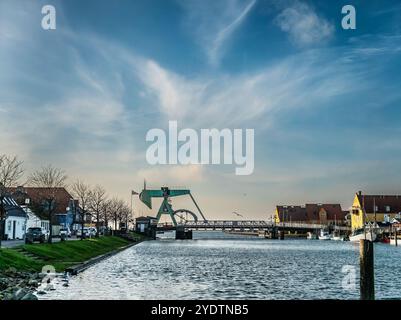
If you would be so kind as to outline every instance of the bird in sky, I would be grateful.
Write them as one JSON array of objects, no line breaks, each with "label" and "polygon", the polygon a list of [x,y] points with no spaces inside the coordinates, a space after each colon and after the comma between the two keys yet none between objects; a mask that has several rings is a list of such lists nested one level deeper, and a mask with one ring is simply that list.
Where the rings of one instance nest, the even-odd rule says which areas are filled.
[{"label": "bird in sky", "polygon": [[240,217],[242,217],[244,216],[234,211],[233,214],[234,214]]}]

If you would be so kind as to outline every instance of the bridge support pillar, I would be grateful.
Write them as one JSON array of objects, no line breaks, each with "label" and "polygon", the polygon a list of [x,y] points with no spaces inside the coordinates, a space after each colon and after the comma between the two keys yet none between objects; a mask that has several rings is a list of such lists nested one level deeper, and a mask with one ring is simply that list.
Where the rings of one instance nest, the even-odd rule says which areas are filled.
[{"label": "bridge support pillar", "polygon": [[176,240],[181,240],[192,239],[192,230],[187,230],[186,232],[185,228],[181,227],[177,227],[176,230]]},{"label": "bridge support pillar", "polygon": [[284,240],[285,236],[284,238],[284,232],[285,231],[281,230],[279,232],[279,238],[280,240]]},{"label": "bridge support pillar", "polygon": [[277,228],[273,227],[270,232],[271,237],[269,238],[274,239],[278,239],[278,232]]}]

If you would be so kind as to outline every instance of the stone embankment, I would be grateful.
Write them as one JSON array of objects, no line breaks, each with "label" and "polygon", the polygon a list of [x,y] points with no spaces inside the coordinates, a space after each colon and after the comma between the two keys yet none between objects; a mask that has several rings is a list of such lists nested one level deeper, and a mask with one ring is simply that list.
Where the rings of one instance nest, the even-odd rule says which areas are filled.
[{"label": "stone embankment", "polygon": [[0,300],[39,300],[34,294],[41,282],[43,276],[40,273],[22,272],[17,271],[15,268],[10,268],[4,271],[0,271]]}]

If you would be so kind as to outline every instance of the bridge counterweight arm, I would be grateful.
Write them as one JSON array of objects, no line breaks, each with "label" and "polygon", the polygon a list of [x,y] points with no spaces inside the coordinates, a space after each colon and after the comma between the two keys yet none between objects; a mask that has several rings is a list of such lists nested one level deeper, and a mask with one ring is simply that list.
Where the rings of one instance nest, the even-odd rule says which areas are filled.
[{"label": "bridge counterweight arm", "polygon": [[203,214],[197,203],[191,193],[189,191],[189,196],[190,196],[195,205],[202,217],[205,222],[207,222],[207,220]]},{"label": "bridge counterweight arm", "polygon": [[190,190],[184,189],[171,189],[173,190],[169,190],[169,197],[173,197],[185,195],[190,194]]}]

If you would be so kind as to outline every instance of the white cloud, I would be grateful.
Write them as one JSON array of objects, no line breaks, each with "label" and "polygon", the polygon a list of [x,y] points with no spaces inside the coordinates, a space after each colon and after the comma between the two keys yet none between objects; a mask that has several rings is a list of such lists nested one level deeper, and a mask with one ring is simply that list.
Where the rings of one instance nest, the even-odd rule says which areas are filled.
[{"label": "white cloud", "polygon": [[245,0],[197,1],[191,1],[185,0],[179,2],[187,12],[185,24],[185,28],[192,32],[195,38],[195,42],[199,43],[207,56],[208,60],[211,65],[218,65],[225,51],[228,42],[234,33],[247,17],[252,9],[256,5],[256,0]]},{"label": "white cloud", "polygon": [[291,40],[295,45],[303,47],[318,44],[327,41],[333,36],[334,30],[334,26],[324,18],[317,15],[313,8],[304,3],[296,1],[291,6],[286,8],[276,17],[275,21],[282,31],[287,32]]},{"label": "white cloud", "polygon": [[68,127],[72,127],[84,134],[89,134],[100,137],[113,134],[113,129],[112,124],[115,122],[119,122],[124,110],[124,106],[119,102],[112,98],[92,95],[85,95],[81,93],[76,98],[74,94],[71,94],[72,97],[63,97],[63,100],[56,104],[49,104],[44,107],[45,112],[48,114],[50,122],[58,126]]},{"label": "white cloud", "polygon": [[204,85],[194,82],[189,81],[183,77],[165,69],[158,65],[155,61],[151,60],[142,61],[142,59],[130,59],[133,63],[133,67],[137,72],[136,76],[138,76],[145,87],[145,91],[141,91],[140,93],[143,97],[145,92],[156,97],[160,111],[167,115],[172,120],[180,120],[184,118],[190,106],[198,104],[199,97],[203,89]]},{"label": "white cloud", "polygon": [[[342,64],[335,51],[329,55],[311,51],[286,58],[273,66],[262,68],[252,74],[228,75],[221,74],[211,77],[207,76],[191,77],[176,74],[153,61],[144,62],[139,60],[131,59],[133,69],[137,70],[137,75],[145,87],[142,91],[146,93],[145,98],[157,98],[155,104],[160,105],[159,110],[164,113],[163,121],[170,120],[179,120],[179,127],[206,128],[213,127],[222,128],[226,127],[237,128],[251,124],[253,128],[263,128],[274,124],[275,115],[283,110],[306,107],[311,108],[321,105],[331,97],[358,90],[362,85],[360,79],[363,75],[355,72],[352,66]],[[324,63],[330,60],[330,64]]]}]

